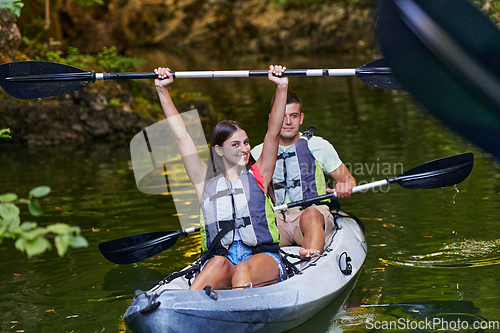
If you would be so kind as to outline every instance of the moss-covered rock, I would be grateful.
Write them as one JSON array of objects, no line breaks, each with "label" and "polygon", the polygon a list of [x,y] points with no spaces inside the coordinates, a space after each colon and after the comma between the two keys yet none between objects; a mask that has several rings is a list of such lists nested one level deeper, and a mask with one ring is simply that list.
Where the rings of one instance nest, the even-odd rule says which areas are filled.
[{"label": "moss-covered rock", "polygon": [[14,60],[19,51],[18,51],[21,41],[22,37],[19,29],[16,23],[16,16],[6,9],[4,8],[0,8],[0,63],[10,62]]}]

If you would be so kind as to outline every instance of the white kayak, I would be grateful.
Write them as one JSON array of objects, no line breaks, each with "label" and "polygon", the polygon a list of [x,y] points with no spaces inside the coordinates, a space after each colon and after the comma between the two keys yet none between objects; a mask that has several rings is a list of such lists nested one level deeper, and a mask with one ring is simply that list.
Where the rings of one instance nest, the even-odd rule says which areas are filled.
[{"label": "white kayak", "polygon": [[[280,332],[296,327],[310,318],[331,303],[338,303],[337,309],[342,305],[355,283],[366,256],[367,248],[362,223],[353,216],[340,211],[334,214],[337,227],[323,255],[313,257],[308,261],[288,257],[289,261],[300,271],[282,282],[262,287],[229,290],[189,291],[189,282],[184,275],[169,281],[165,279],[147,292],[137,291],[135,296],[124,316],[125,321],[132,332]],[[297,255],[300,247],[292,246],[281,248],[287,253]]]}]

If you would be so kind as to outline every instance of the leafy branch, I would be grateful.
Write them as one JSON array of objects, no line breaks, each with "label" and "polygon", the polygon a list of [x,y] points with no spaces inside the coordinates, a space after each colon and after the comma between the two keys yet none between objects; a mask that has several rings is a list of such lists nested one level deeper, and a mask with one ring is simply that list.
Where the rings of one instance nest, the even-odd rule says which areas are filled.
[{"label": "leafy branch", "polygon": [[87,247],[88,243],[86,239],[80,235],[81,229],[77,226],[70,226],[66,224],[60,223],[53,224],[46,227],[39,227],[36,222],[26,221],[21,223],[20,216],[20,210],[17,205],[20,204],[27,204],[31,215],[37,217],[43,214],[38,200],[51,192],[50,188],[46,186],[40,186],[29,191],[29,199],[18,198],[17,194],[11,193],[7,193],[0,195],[0,243],[6,238],[16,239],[15,246],[18,250],[27,254],[28,258],[41,254],[48,250],[52,250],[52,243],[47,239],[54,236],[54,243],[59,256],[64,256],[70,247],[75,248]]},{"label": "leafy branch", "polygon": [[10,129],[0,129],[0,138],[11,138],[10,133]]},{"label": "leafy branch", "polygon": [[22,7],[23,9],[24,3],[20,0],[0,0],[0,8],[6,8],[11,12],[15,14],[15,15],[19,17],[21,12]]}]

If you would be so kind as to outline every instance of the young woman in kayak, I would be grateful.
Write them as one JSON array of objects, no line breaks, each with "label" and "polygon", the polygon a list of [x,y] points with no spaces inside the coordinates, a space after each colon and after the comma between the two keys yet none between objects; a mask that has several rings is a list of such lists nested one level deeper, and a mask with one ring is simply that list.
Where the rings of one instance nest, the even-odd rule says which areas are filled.
[{"label": "young woman in kayak", "polygon": [[193,142],[170,96],[167,87],[174,81],[169,68],[160,67],[154,71],[159,77],[154,82],[168,123],[176,139],[188,177],[194,185],[200,202],[200,219],[204,267],[191,286],[190,290],[203,290],[207,285],[215,289],[270,284],[286,278],[286,271],[278,253],[279,247],[279,237],[270,193],[269,193],[277,156],[280,132],[284,117],[288,85],[288,79],[281,75],[287,68],[278,65],[269,67],[268,76],[269,80],[276,84],[275,102],[268,120],[268,129],[264,141],[263,153],[258,160],[254,161],[250,154],[251,147],[245,131],[241,125],[233,121],[219,121],[212,134],[208,165],[201,159]]}]

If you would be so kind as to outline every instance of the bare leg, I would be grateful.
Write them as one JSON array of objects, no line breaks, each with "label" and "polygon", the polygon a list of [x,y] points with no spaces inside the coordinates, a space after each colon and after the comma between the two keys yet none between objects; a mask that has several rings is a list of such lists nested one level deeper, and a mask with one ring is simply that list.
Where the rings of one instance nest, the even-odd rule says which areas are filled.
[{"label": "bare leg", "polygon": [[249,282],[254,285],[275,279],[277,279],[267,284],[272,284],[278,282],[277,278],[279,277],[279,269],[275,260],[267,254],[261,253],[254,255],[242,262],[237,264],[236,269],[232,278],[232,283],[233,287],[244,286]]},{"label": "bare leg", "polygon": [[319,254],[323,252],[325,244],[325,234],[324,227],[325,229],[324,217],[315,207],[311,206],[304,210],[300,218],[300,226],[302,233],[304,236],[302,244],[302,248],[300,249],[299,254],[301,257],[310,256],[314,254]]},{"label": "bare leg", "polygon": [[211,258],[204,267],[202,271],[195,279],[193,283],[190,288],[190,290],[203,290],[206,286],[210,286],[214,289],[226,288],[231,287],[231,279],[235,271],[235,267],[230,260],[222,256],[216,256]]}]

